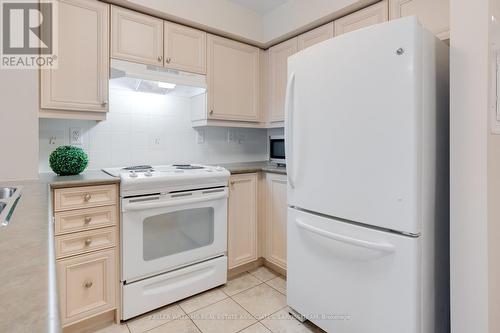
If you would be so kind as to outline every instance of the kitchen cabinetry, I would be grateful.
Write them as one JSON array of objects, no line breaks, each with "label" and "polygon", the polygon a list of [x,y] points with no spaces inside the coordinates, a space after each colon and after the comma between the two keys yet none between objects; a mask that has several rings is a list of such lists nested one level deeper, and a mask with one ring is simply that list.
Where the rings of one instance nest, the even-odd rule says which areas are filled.
[{"label": "kitchen cabinetry", "polygon": [[246,174],[232,175],[230,178],[230,191],[228,213],[228,268],[231,269],[256,260],[257,256],[257,184],[258,176],[255,172],[251,174]]},{"label": "kitchen cabinetry", "polygon": [[207,41],[208,46],[207,55],[208,105],[208,119],[231,121],[235,121],[258,122],[260,113],[259,62],[259,49],[255,47],[228,39],[208,34]]},{"label": "kitchen cabinetry", "polygon": [[286,229],[287,221],[287,180],[286,175],[268,173],[266,176],[266,216],[265,259],[285,270],[286,270],[287,246],[287,233]]},{"label": "kitchen cabinetry", "polygon": [[375,24],[384,22],[388,20],[388,4],[387,0],[383,0],[375,4],[338,19],[334,21],[335,36],[337,36],[349,32]]},{"label": "kitchen cabinetry", "polygon": [[59,27],[58,32],[58,69],[44,69],[40,71],[40,117],[63,118],[104,119],[108,108],[109,47],[109,5],[99,1],[89,0],[60,0],[58,8]]},{"label": "kitchen cabinetry", "polygon": [[206,33],[202,31],[177,24],[169,22],[164,22],[164,45],[165,67],[202,74],[206,74]]},{"label": "kitchen cabinetry", "polygon": [[284,111],[287,77],[287,63],[288,57],[296,53],[298,48],[298,38],[293,38],[274,46],[269,49],[269,60],[270,108],[269,122],[280,122],[284,121],[285,111]]},{"label": "kitchen cabinetry", "polygon": [[308,47],[326,40],[330,39],[334,37],[334,26],[333,22],[331,22],[298,36],[298,50],[300,51]]},{"label": "kitchen cabinetry", "polygon": [[118,319],[119,293],[119,281],[118,274],[119,252],[118,185],[108,185],[62,188],[53,190],[55,234],[55,250],[61,321],[63,327],[115,310],[115,319]]},{"label": "kitchen cabinetry", "polygon": [[111,57],[119,59],[160,66],[163,66],[163,20],[116,6],[112,6],[111,11]]},{"label": "kitchen cabinetry", "polygon": [[389,13],[390,19],[395,19],[406,16],[416,15],[421,23],[438,37],[443,40],[449,39],[449,0],[389,0]]}]

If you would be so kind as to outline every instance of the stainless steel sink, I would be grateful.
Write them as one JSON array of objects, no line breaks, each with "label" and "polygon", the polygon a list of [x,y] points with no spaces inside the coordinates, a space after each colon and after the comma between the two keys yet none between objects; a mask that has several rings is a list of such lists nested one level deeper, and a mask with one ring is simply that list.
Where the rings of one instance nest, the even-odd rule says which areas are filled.
[{"label": "stainless steel sink", "polygon": [[14,187],[0,187],[0,200],[5,199],[7,199],[13,196],[17,189]]},{"label": "stainless steel sink", "polygon": [[0,202],[0,215],[5,208],[6,206],[6,203],[2,202]]}]

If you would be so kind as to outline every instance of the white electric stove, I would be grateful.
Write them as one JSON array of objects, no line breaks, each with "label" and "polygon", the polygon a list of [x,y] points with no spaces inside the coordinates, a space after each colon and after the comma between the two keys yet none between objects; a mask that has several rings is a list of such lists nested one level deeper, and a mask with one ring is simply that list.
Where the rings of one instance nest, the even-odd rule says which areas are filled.
[{"label": "white electric stove", "polygon": [[140,166],[103,169],[109,174],[121,179],[121,280],[123,301],[122,312],[122,321],[225,283],[227,279],[227,209],[229,172],[221,167],[197,165],[169,165],[167,166]]}]

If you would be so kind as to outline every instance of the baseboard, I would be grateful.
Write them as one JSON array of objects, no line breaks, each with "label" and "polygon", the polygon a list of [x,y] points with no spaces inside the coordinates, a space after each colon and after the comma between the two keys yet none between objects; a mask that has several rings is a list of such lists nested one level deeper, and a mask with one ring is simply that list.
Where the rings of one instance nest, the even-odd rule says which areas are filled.
[{"label": "baseboard", "polygon": [[252,270],[262,266],[268,267],[270,269],[286,277],[286,269],[283,268],[269,261],[262,257],[261,257],[256,260],[242,265],[228,270],[228,279],[232,278],[244,272]]},{"label": "baseboard", "polygon": [[116,314],[115,315],[116,310],[111,310],[95,316],[90,317],[70,325],[63,328],[63,333],[81,333],[94,332],[98,330],[113,324],[115,322]]}]

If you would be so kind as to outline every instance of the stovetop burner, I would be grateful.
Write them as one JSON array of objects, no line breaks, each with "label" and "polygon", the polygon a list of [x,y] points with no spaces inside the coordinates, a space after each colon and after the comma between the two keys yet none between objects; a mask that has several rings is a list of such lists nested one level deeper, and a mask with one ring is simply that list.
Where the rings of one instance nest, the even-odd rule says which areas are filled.
[{"label": "stovetop burner", "polygon": [[193,165],[189,164],[173,164],[174,167],[176,167],[176,169],[187,170],[200,169],[204,169],[204,167],[202,166]]},{"label": "stovetop burner", "polygon": [[131,171],[144,170],[151,170],[154,168],[150,165],[138,165],[134,166],[125,167],[121,170]]}]

